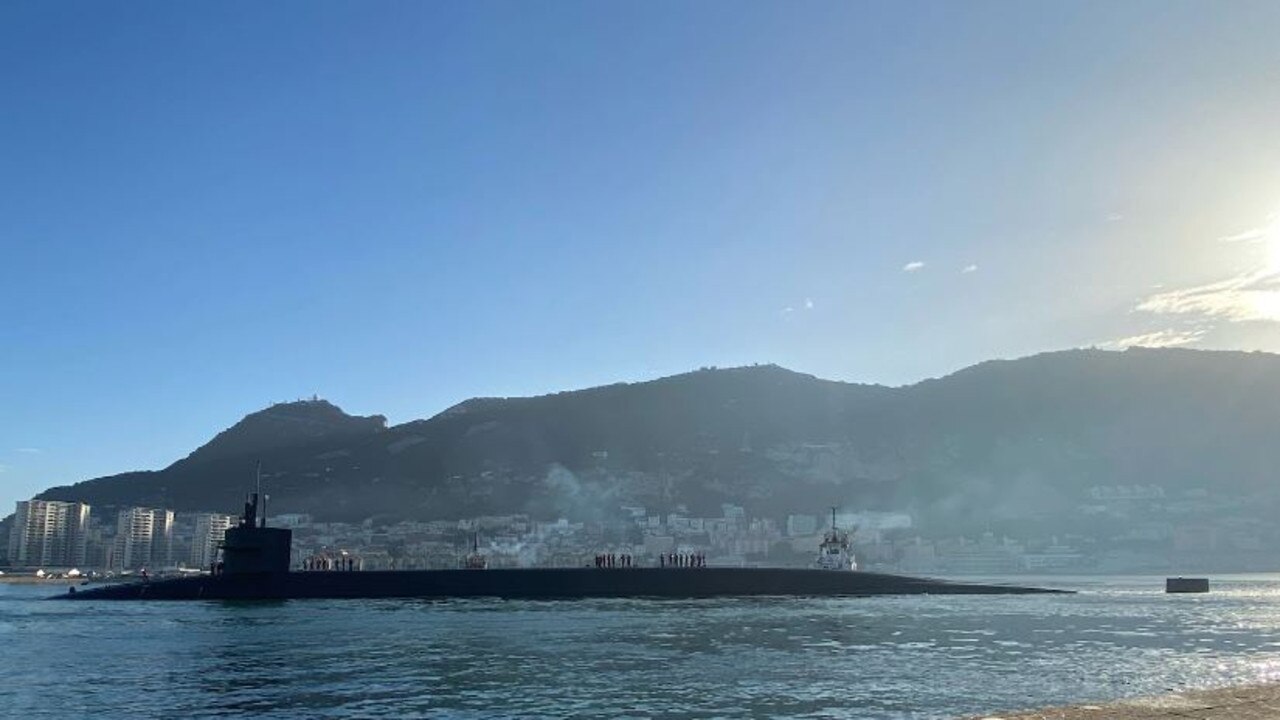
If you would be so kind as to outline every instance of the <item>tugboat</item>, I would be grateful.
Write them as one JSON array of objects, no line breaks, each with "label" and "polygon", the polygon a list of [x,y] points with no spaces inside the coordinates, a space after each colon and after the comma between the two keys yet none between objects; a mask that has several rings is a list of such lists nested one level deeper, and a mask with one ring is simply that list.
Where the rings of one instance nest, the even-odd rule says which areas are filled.
[{"label": "tugboat", "polygon": [[813,563],[813,568],[827,570],[857,571],[858,567],[850,542],[849,533],[842,531],[837,527],[836,518],[836,507],[831,507],[831,527],[824,535],[816,557]]},{"label": "tugboat", "polygon": [[462,560],[461,565],[462,569],[480,570],[484,570],[488,568],[488,562],[487,557],[479,552],[478,547],[478,533],[474,533],[473,537],[472,552]]}]

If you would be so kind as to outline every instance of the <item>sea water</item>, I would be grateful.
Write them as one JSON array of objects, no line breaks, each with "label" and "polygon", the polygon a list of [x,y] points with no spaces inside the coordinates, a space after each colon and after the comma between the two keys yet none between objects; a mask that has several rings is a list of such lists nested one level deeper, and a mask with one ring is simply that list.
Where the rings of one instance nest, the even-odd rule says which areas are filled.
[{"label": "sea water", "polygon": [[1058,578],[1039,582],[1081,591],[1077,595],[723,599],[705,601],[613,600],[556,601],[416,600],[161,603],[47,602],[40,599],[64,587],[0,586],[0,717],[488,718],[497,717],[648,717],[935,718],[1280,679],[1280,576],[1218,577],[1208,595],[1165,595],[1162,578]]}]

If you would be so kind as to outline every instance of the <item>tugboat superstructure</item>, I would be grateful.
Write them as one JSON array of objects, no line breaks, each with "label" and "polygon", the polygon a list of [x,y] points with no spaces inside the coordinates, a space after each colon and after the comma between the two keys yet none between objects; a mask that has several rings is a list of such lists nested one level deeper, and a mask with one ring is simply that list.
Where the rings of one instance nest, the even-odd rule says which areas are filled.
[{"label": "tugboat superstructure", "polygon": [[836,507],[831,507],[832,520],[830,529],[824,535],[817,556],[814,561],[813,567],[826,570],[857,571],[858,567],[850,540],[849,533],[838,529],[836,522]]},{"label": "tugboat superstructure", "polygon": [[478,532],[473,535],[472,549],[471,553],[464,558],[460,564],[463,569],[482,570],[488,569],[488,562],[487,557],[479,552],[478,541]]}]

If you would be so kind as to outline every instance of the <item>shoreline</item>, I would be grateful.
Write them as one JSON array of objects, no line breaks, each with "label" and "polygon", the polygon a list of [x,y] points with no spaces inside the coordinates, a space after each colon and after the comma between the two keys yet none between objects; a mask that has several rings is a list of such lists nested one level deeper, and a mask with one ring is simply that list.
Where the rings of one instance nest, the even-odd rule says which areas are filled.
[{"label": "shoreline", "polygon": [[1137,697],[1100,703],[1082,703],[1074,705],[1007,712],[996,712],[970,716],[964,720],[1165,720],[1193,718],[1200,720],[1280,720],[1280,682],[1267,683],[1170,693],[1165,695]]},{"label": "shoreline", "polygon": [[30,575],[5,575],[0,577],[0,584],[23,585],[35,585],[46,584],[57,585],[78,584],[89,580],[89,578],[43,578]]}]

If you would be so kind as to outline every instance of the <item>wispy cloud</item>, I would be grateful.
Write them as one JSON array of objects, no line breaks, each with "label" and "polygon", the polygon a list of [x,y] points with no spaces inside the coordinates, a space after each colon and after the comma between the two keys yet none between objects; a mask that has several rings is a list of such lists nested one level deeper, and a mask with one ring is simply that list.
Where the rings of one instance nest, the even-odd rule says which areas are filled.
[{"label": "wispy cloud", "polygon": [[925,263],[921,261],[912,261],[907,263],[902,267],[902,271],[907,272],[916,272],[925,267]]},{"label": "wispy cloud", "polygon": [[1131,347],[1140,347],[1157,348],[1174,347],[1193,343],[1201,339],[1207,332],[1203,329],[1166,329],[1158,331],[1136,335],[1102,343],[1103,347],[1110,349],[1125,349]]},{"label": "wispy cloud", "polygon": [[1106,218],[1107,222],[1113,223],[1118,222],[1124,220],[1124,215],[1118,212],[1114,212],[1109,214]]},{"label": "wispy cloud", "polygon": [[1244,230],[1234,234],[1217,238],[1219,243],[1249,243],[1260,242],[1271,237],[1280,237],[1280,213],[1273,213],[1267,216],[1265,224],[1260,226]]},{"label": "wispy cloud", "polygon": [[806,297],[802,301],[798,306],[794,305],[788,305],[781,308],[778,312],[779,317],[785,320],[790,320],[797,317],[798,309],[802,309],[806,312],[812,311],[816,305],[812,298]]},{"label": "wispy cloud", "polygon": [[1243,231],[1233,235],[1225,236],[1218,238],[1218,241],[1224,243],[1251,242],[1261,241],[1265,236],[1267,228],[1259,227]]},{"label": "wispy cloud", "polygon": [[978,270],[978,266],[975,264],[969,264],[961,269],[961,274],[967,274],[975,272]]},{"label": "wispy cloud", "polygon": [[4,473],[8,470],[8,466],[3,464],[0,464],[0,474]]},{"label": "wispy cloud", "polygon": [[[1264,322],[1280,322],[1280,267],[1273,246],[1270,260],[1260,268],[1241,272],[1221,280],[1187,287],[1167,289],[1161,286],[1152,286],[1155,291],[1139,301],[1134,310],[1153,314],[1184,317],[1192,326],[1211,329],[1215,323]],[[1223,243],[1245,243],[1280,242],[1280,215],[1273,213],[1267,217],[1267,224],[1216,239]],[[1177,339],[1182,335],[1174,334],[1169,339]]]},{"label": "wispy cloud", "polygon": [[25,454],[39,454],[43,452],[42,449],[34,447],[21,447],[15,449],[15,452]]},{"label": "wispy cloud", "polygon": [[1137,305],[1137,310],[1158,314],[1198,316],[1204,318],[1237,322],[1258,320],[1280,321],[1280,273],[1268,270],[1244,273],[1224,280],[1202,285],[1160,292],[1146,298]]}]

